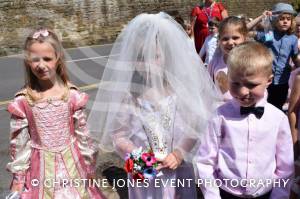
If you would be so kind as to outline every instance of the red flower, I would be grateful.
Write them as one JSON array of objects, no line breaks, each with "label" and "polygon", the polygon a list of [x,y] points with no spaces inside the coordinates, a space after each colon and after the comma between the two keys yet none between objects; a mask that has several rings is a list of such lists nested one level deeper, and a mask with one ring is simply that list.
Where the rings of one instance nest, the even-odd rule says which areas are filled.
[{"label": "red flower", "polygon": [[135,173],[132,177],[134,180],[138,180],[139,179],[144,180],[144,178],[143,174],[139,173]]},{"label": "red flower", "polygon": [[145,162],[148,167],[152,166],[155,162],[156,164],[156,158],[155,158],[153,153],[149,152],[151,153],[143,153],[141,157],[144,162]]},{"label": "red flower", "polygon": [[129,160],[128,158],[125,162],[124,168],[127,173],[132,173],[134,164],[133,160],[129,158]]}]

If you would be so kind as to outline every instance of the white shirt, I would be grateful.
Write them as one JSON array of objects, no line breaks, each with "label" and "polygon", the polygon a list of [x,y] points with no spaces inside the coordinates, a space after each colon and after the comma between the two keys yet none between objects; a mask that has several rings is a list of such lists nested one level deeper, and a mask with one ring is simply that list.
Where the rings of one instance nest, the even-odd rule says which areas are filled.
[{"label": "white shirt", "polygon": [[218,34],[211,34],[206,38],[204,43],[199,53],[200,58],[202,59],[203,56],[206,55],[205,59],[205,63],[208,64],[209,64],[212,59],[212,58],[217,47],[218,41]]}]

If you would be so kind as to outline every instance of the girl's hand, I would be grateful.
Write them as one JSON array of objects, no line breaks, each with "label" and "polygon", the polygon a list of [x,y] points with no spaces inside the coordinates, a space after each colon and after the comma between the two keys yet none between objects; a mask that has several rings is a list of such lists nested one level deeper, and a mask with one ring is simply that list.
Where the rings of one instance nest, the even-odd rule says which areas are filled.
[{"label": "girl's hand", "polygon": [[265,11],[262,13],[262,17],[265,17],[272,16],[272,12],[270,11]]},{"label": "girl's hand", "polygon": [[177,167],[181,164],[183,159],[181,154],[180,151],[176,150],[171,153],[167,155],[167,156],[157,168],[157,170],[160,170],[164,168],[169,168],[173,170],[177,169]]},{"label": "girl's hand", "polygon": [[18,183],[14,181],[12,187],[11,186],[11,191],[14,192],[22,193],[24,186],[24,184],[22,183]]},{"label": "girl's hand", "polygon": [[96,174],[94,173],[88,173],[87,175],[87,179],[92,179],[90,180],[96,179]]},{"label": "girl's hand", "polygon": [[229,90],[229,86],[228,77],[226,73],[222,71],[220,71],[216,76],[216,78],[215,78],[218,85],[220,89],[223,94],[227,92]]}]

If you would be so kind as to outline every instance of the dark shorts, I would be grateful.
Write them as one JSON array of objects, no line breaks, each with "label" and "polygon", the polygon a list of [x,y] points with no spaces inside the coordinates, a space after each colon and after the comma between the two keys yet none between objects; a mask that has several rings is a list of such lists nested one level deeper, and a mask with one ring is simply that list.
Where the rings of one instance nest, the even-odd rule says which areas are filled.
[{"label": "dark shorts", "polygon": [[[236,196],[229,193],[221,189],[220,190],[220,194],[222,199],[244,199],[246,198]],[[269,199],[271,195],[271,191],[263,195],[257,197],[253,197],[253,198],[258,199]],[[248,198],[250,197],[245,197]]]}]

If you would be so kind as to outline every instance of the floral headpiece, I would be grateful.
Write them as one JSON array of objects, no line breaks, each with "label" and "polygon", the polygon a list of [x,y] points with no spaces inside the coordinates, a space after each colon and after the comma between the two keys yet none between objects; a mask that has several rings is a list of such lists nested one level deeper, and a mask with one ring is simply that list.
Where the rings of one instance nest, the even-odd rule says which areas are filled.
[{"label": "floral headpiece", "polygon": [[33,39],[37,39],[39,37],[44,36],[42,37],[47,37],[49,35],[49,31],[46,29],[41,29],[43,30],[39,30],[34,33],[32,37]]}]

